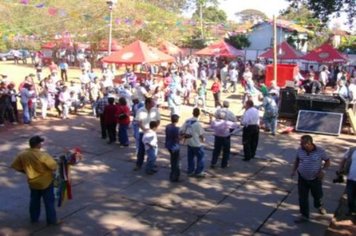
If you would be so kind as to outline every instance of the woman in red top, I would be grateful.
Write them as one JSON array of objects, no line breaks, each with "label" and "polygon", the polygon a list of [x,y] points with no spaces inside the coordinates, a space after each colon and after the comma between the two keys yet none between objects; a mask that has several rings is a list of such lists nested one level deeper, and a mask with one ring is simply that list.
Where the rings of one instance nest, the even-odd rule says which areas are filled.
[{"label": "woman in red top", "polygon": [[116,133],[117,117],[116,119],[117,111],[117,107],[118,106],[114,105],[114,98],[111,97],[107,99],[109,104],[105,106],[103,114],[104,119],[104,123],[106,127],[108,133],[109,139],[108,144],[114,143],[116,140]]},{"label": "woman in red top", "polygon": [[128,130],[130,122],[130,110],[128,106],[127,107],[127,102],[125,98],[123,97],[122,96],[119,100],[119,104],[117,106],[117,112],[116,116],[118,121],[119,127],[118,138],[120,145],[127,146],[129,145]]},{"label": "woman in red top", "polygon": [[221,84],[218,78],[216,77],[214,80],[214,81],[211,87],[211,90],[213,94],[215,104],[215,108],[216,107],[220,106],[221,107],[220,97],[221,89]]}]

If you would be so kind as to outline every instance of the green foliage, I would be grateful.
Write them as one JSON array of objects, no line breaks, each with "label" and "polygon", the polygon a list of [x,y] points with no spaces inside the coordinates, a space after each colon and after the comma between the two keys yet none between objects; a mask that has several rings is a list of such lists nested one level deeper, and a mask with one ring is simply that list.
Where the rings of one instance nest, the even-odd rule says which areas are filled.
[{"label": "green foliage", "polygon": [[194,31],[193,32],[191,36],[189,36],[183,37],[183,39],[181,43],[181,46],[185,48],[190,48],[201,49],[205,47],[206,47],[207,44],[206,39],[202,39],[200,33],[200,31],[196,30]]},{"label": "green foliage", "polygon": [[236,34],[238,35],[233,35],[226,39],[224,40],[228,43],[233,46],[237,49],[241,49],[246,48],[250,46],[250,41],[249,41],[247,36],[243,34]]},{"label": "green foliage", "polygon": [[[209,23],[225,23],[227,20],[227,16],[225,12],[224,11],[211,6],[207,7],[204,7],[203,10],[203,21]],[[198,20],[200,16],[200,13],[198,8],[197,11],[193,14],[192,18]]]},{"label": "green foliage", "polygon": [[356,0],[296,0],[289,0],[291,8],[298,8],[302,5],[306,5],[309,10],[312,11],[314,17],[318,18],[324,23],[328,22],[333,16],[340,16],[341,13],[346,13],[348,17],[350,26],[353,24],[356,10]]},{"label": "green foliage", "polygon": [[283,10],[278,18],[293,21],[297,24],[303,26],[303,27],[314,31],[318,31],[325,27],[324,26],[319,19],[315,18],[312,11],[311,12],[307,5],[301,4],[300,4],[298,8],[293,7],[289,6],[287,9]]},{"label": "green foliage", "polygon": [[240,22],[248,22],[253,23],[264,20],[268,19],[268,17],[262,12],[258,10],[252,9],[248,9],[235,13],[235,17],[236,16],[240,18]]},{"label": "green foliage", "polygon": [[[327,27],[317,18],[315,18],[313,13],[306,4],[300,4],[296,7],[290,6],[280,13],[282,14],[277,18],[293,21],[297,24],[316,33],[310,34],[308,36],[308,49],[312,49],[320,45],[324,42],[329,39],[329,31]],[[287,42],[291,45],[295,45],[295,43],[299,43],[299,39],[295,33],[287,38]],[[302,44],[305,43],[305,40],[302,40]]]},{"label": "green foliage", "polygon": [[355,54],[356,54],[356,36],[346,36],[342,42],[338,49],[341,51],[350,53]]},{"label": "green foliage", "polygon": [[[90,43],[93,47],[93,51],[97,51],[100,40],[108,39],[109,31],[109,16],[110,12],[108,6],[104,1],[100,0],[80,1],[80,5],[77,0],[49,0],[45,2],[45,7],[41,8],[34,7],[36,4],[43,2],[33,0],[30,5],[19,4],[9,1],[0,3],[0,9],[2,13],[0,16],[0,25],[1,35],[5,41],[0,44],[0,48],[26,47],[30,49],[38,49],[41,43],[54,40],[55,35],[70,32],[73,39],[77,42],[85,42]],[[166,39],[174,42],[178,42],[179,36],[184,37],[192,33],[191,26],[182,24],[183,20],[178,15],[167,8],[163,8],[159,3],[175,3],[171,7],[175,9],[181,7],[183,1],[177,2],[172,0],[160,1],[152,1],[132,0],[130,1],[118,1],[117,5],[113,7],[113,39],[116,39],[121,45],[125,45],[137,39],[140,39],[154,45],[158,44],[159,39]],[[32,42],[14,41],[15,35],[34,35],[39,38],[36,43]],[[56,14],[49,15],[49,6],[54,6],[57,10]]]}]

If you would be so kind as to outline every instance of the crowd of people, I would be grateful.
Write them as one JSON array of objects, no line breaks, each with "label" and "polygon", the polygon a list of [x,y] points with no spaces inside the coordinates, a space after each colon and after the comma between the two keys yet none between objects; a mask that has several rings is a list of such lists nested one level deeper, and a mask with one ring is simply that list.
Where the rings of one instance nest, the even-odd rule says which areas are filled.
[{"label": "crowd of people", "polygon": [[[158,171],[156,163],[158,148],[157,128],[161,125],[161,109],[169,109],[171,123],[165,127],[165,148],[169,151],[171,164],[170,180],[177,183],[180,179],[180,145],[187,144],[187,176],[200,178],[205,177],[206,170],[205,163],[206,155],[204,144],[206,135],[200,117],[202,113],[210,114],[210,126],[214,134],[214,146],[209,168],[216,169],[222,152],[221,168],[229,168],[231,137],[235,132],[242,130],[242,138],[244,161],[249,161],[255,157],[259,139],[260,126],[262,122],[265,129],[273,135],[277,135],[277,126],[279,95],[279,88],[274,81],[268,88],[263,82],[264,65],[259,61],[244,64],[241,60],[228,61],[213,57],[207,59],[191,57],[185,57],[174,63],[163,65],[159,67],[145,65],[140,68],[146,72],[138,76],[133,70],[126,68],[126,72],[119,80],[115,79],[115,71],[104,64],[99,77],[87,59],[80,66],[81,74],[76,82],[68,79],[69,66],[64,58],[58,65],[53,62],[48,67],[50,74],[46,77],[42,77],[43,71],[41,64],[35,66],[36,74],[27,75],[16,91],[13,83],[4,76],[0,84],[0,126],[4,126],[6,119],[13,124],[20,123],[17,101],[19,97],[22,108],[22,123],[31,124],[32,120],[37,118],[37,110],[41,110],[40,115],[42,119],[46,119],[48,110],[55,108],[58,118],[69,119],[69,113],[90,105],[91,113],[100,119],[101,138],[112,144],[118,141],[122,147],[130,146],[129,127],[131,127],[136,149],[136,160],[135,171],[142,169],[146,154],[145,174],[152,175]],[[313,196],[319,199],[315,204],[321,214],[325,213],[321,202],[322,192],[315,193],[321,189],[321,184],[314,186],[313,181],[321,178],[320,168],[327,168],[329,160],[313,143],[311,138],[303,136],[301,149],[299,150],[293,174],[298,170],[300,194],[301,222],[309,218],[309,209],[306,205],[308,190],[312,188]],[[315,73],[310,69],[307,78],[297,77],[294,82],[304,93],[316,93],[324,90],[328,83],[328,73],[324,66],[316,83],[313,77]],[[244,112],[238,124],[237,114],[229,108],[229,101],[221,99],[223,93],[234,94],[241,93]],[[342,71],[336,82],[338,94],[343,90],[340,80],[348,84],[347,96],[352,96],[351,84],[355,83],[355,71],[349,76]],[[178,127],[182,105],[192,106],[192,117],[184,121],[182,126]],[[316,164],[303,166],[310,152],[315,152],[318,160]],[[208,109],[207,94],[210,91],[214,101],[213,110]],[[243,91],[237,89],[238,82],[242,85]],[[263,111],[261,123],[259,110]],[[354,209],[354,203],[350,203],[350,207]],[[354,188],[349,193],[354,194]],[[354,178],[351,183],[354,187]]]}]

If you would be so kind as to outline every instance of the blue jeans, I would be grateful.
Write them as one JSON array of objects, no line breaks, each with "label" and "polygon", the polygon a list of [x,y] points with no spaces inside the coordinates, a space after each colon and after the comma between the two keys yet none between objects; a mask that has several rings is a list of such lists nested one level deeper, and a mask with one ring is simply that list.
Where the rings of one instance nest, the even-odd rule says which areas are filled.
[{"label": "blue jeans", "polygon": [[169,150],[170,156],[170,162],[171,168],[170,177],[170,181],[175,182],[179,180],[180,174],[180,150],[178,149],[176,150]]},{"label": "blue jeans", "polygon": [[150,172],[155,170],[155,166],[158,150],[158,148],[156,147],[152,147],[146,150],[147,158],[146,172]]},{"label": "blue jeans", "polygon": [[[204,170],[204,161],[205,153],[203,147],[196,147],[188,146],[187,150],[188,166],[188,174],[199,174],[203,172]],[[196,169],[195,166],[194,157],[198,158],[197,159],[196,161],[197,163]]]},{"label": "blue jeans", "polygon": [[347,180],[346,189],[347,196],[348,202],[349,213],[350,212],[356,212],[356,181],[351,180]]},{"label": "blue jeans", "polygon": [[46,213],[46,218],[47,224],[55,224],[57,221],[57,219],[55,207],[55,198],[53,188],[53,184],[50,185],[50,186],[45,189],[41,190],[32,189],[30,188],[31,193],[30,198],[30,213],[31,221],[34,222],[38,222],[39,220],[41,209],[41,198],[42,196],[44,202]]},{"label": "blue jeans", "polygon": [[299,175],[298,180],[298,186],[299,202],[300,212],[303,216],[308,217],[309,217],[309,193],[310,191],[314,201],[314,204],[313,204],[315,208],[320,208],[322,205],[322,199],[323,195],[322,186],[322,181],[319,179],[307,180],[303,178],[303,177]]},{"label": "blue jeans", "polygon": [[263,117],[263,120],[266,128],[271,130],[272,135],[273,134],[276,134],[277,122],[277,116],[273,117]]},{"label": "blue jeans", "polygon": [[21,103],[23,110],[23,123],[27,124],[31,122],[30,115],[29,107],[28,103],[21,102]]},{"label": "blue jeans", "polygon": [[139,142],[137,154],[136,166],[140,168],[140,166],[141,168],[144,161],[145,152],[145,148],[143,142],[142,143],[143,133],[140,132],[138,138],[138,142]]},{"label": "blue jeans", "polygon": [[214,148],[212,156],[211,165],[216,165],[222,149],[223,155],[221,165],[222,169],[223,168],[227,167],[230,156],[230,152],[231,142],[230,136],[226,137],[223,137],[215,136],[214,143]]},{"label": "blue jeans", "polygon": [[118,137],[119,143],[122,145],[129,145],[128,130],[129,125],[128,127],[128,125],[120,124],[119,123],[119,128]]},{"label": "blue jeans", "polygon": [[133,133],[134,139],[135,137],[136,152],[137,154],[139,147],[139,126],[136,122],[132,122]]}]

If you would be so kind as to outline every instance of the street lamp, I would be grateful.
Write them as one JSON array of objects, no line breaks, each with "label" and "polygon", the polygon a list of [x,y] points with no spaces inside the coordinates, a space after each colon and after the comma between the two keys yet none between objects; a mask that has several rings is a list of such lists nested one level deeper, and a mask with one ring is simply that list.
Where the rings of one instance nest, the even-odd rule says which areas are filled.
[{"label": "street lamp", "polygon": [[106,2],[108,6],[110,11],[109,28],[109,34],[108,51],[108,55],[112,54],[111,53],[112,47],[112,25],[113,7],[117,2],[117,0],[110,0],[106,1]]}]

